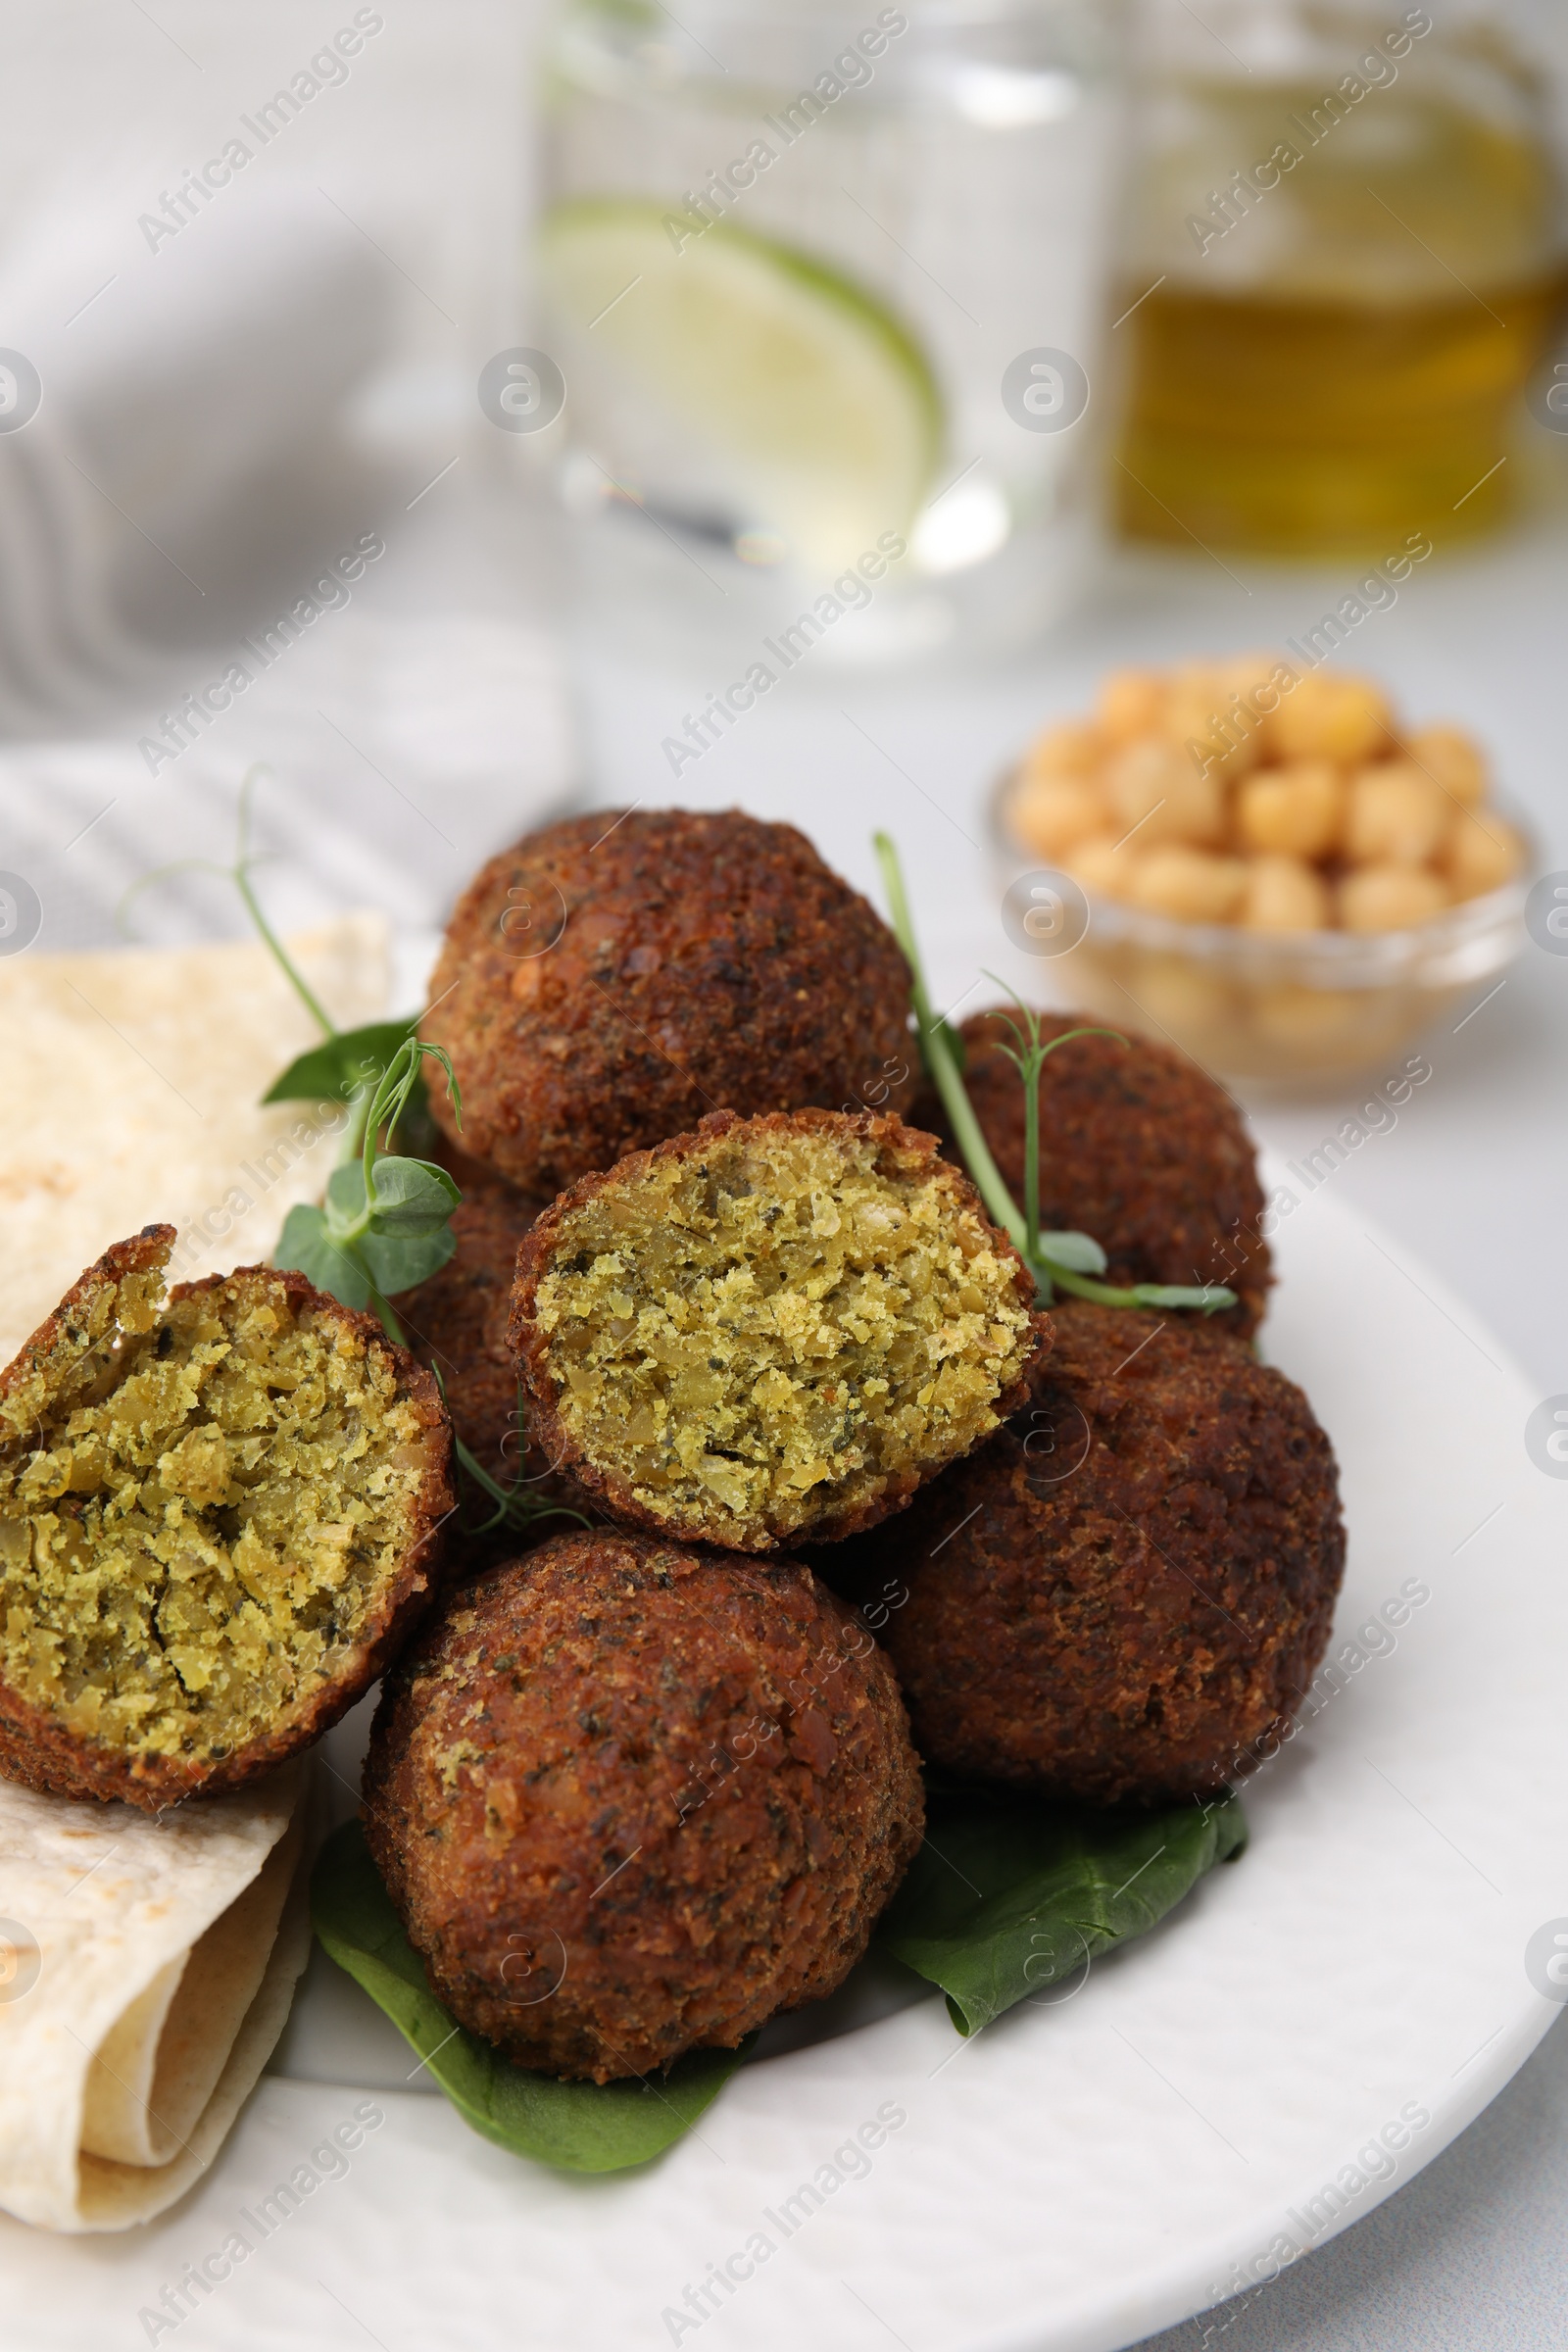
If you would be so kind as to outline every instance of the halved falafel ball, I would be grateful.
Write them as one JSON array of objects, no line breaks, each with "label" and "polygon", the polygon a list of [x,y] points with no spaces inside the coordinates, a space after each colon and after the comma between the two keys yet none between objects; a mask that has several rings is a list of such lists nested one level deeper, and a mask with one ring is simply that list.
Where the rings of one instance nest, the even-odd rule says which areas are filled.
[{"label": "halved falafel ball", "polygon": [[934,1140],[893,1118],[808,1111],[742,1121],[727,1113],[576,1185],[540,1217],[519,1250],[511,1341],[538,1410],[538,1442],[622,1521],[752,1552],[839,1538],[901,1509],[922,1481],[991,1434],[1023,1395],[1022,1380],[1049,1329],[1018,1252],[989,1221],[969,1181],[940,1156]]},{"label": "halved falafel ball", "polygon": [[898,1671],[922,1755],[955,1774],[1095,1802],[1173,1800],[1220,1789],[1236,1774],[1246,1750],[1292,1716],[1311,1681],[1327,1642],[1346,1553],[1334,1454],[1301,1391],[1233,1337],[1188,1321],[1069,1301],[1054,1308],[1055,1348],[1033,1381],[1031,1402],[989,1445],[925,1490],[907,1515],[870,1540],[859,1567],[900,1592],[880,1632]]},{"label": "halved falafel ball", "polygon": [[921,1781],[893,1673],[857,1619],[797,1562],[760,1563],[607,1529],[560,1537],[453,1594],[389,1678],[373,1727],[365,1778],[365,1828],[370,1849],[435,1991],[457,2018],[525,2067],[601,2082],[662,2068],[693,2047],[733,2047],[775,2012],[826,1996],[863,1954],[874,1923],[921,1841]]},{"label": "halved falafel ball", "polygon": [[[1238,1302],[1214,1320],[1247,1338],[1262,1319],[1272,1276],[1271,1253],[1258,1226],[1264,1207],[1253,1146],[1237,1105],[1221,1086],[1179,1051],[1131,1034],[1076,1038],[1048,1055],[1040,1076],[1040,1197],[1043,1227],[1085,1231],[1105,1249],[1111,1283],[1223,1284],[1238,1292]],[[1017,1200],[1024,1199],[1025,1097],[1017,1069],[1000,1049],[1012,1038],[1001,1010],[978,1014],[962,1025],[967,1092],[1000,1170]],[[1107,1025],[1091,1013],[1042,1013],[1042,1037]],[[910,1114],[945,1137],[950,1133],[938,1097],[928,1092]]]},{"label": "halved falafel ball", "polygon": [[297,1274],[257,1266],[176,1287],[160,1305],[174,1228],[155,1225],[105,1252],[0,1376],[0,1776],[79,1798],[122,1799],[152,1812],[191,1794],[234,1789],[312,1742],[368,1689],[429,1601],[450,1492],[451,1430],[431,1378],[368,1316],[347,1310]]},{"label": "halved falafel ball", "polygon": [[[483,867],[457,905],[431,986],[433,1004],[420,1033],[449,1051],[462,1088],[465,1145],[520,1188],[547,1196],[630,1152],[690,1129],[706,1112],[728,1107],[743,1115],[806,1106],[901,1108],[911,1093],[907,967],[893,936],[869,905],[829,869],[799,831],[738,812],[635,811],[571,819],[529,836]],[[456,1133],[451,1105],[431,1100],[439,1123]]]}]

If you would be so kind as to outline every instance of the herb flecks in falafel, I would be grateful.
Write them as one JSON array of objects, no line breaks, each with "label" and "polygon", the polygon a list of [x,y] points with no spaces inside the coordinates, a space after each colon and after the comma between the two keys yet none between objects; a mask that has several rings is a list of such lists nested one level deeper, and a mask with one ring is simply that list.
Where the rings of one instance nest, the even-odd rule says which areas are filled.
[{"label": "herb flecks in falafel", "polygon": [[1229,1333],[1190,1321],[1069,1301],[1054,1309],[1055,1348],[1031,1384],[1031,1402],[981,1451],[927,1488],[905,1520],[830,1561],[839,1582],[841,1558],[852,1590],[895,1567],[906,1598],[887,1614],[883,1629],[926,1761],[956,1775],[1096,1803],[1165,1802],[1222,1790],[1298,1708],[1325,1650],[1346,1544],[1333,1450],[1300,1390]]},{"label": "herb flecks in falafel", "polygon": [[[636,809],[566,820],[528,836],[481,869],[458,903],[435,973],[421,1034],[448,1048],[464,1094],[464,1144],[520,1188],[549,1197],[573,1180],[691,1128],[708,1112],[728,1107],[745,1116],[807,1106],[902,1110],[911,1093],[906,970],[897,943],[869,904],[827,866],[799,830],[740,812]],[[451,1105],[433,1102],[435,1119],[456,1136]]]},{"label": "herb flecks in falafel", "polygon": [[463,1544],[465,1569],[514,1554],[529,1532],[557,1532],[539,1524],[552,1508],[569,1512],[585,1500],[571,1478],[556,1468],[529,1429],[524,1394],[507,1341],[517,1247],[545,1204],[520,1194],[443,1140],[438,1156],[464,1190],[450,1219],[457,1252],[442,1268],[397,1299],[398,1318],[412,1354],[433,1372],[451,1416],[461,1465],[478,1474],[454,1526],[454,1540]]},{"label": "herb flecks in falafel", "polygon": [[1016,1399],[1047,1324],[1032,1308],[1033,1282],[1008,1241],[990,1224],[968,1180],[940,1157],[933,1140],[892,1118],[808,1111],[742,1121],[727,1113],[573,1188],[537,1222],[520,1249],[512,1340],[540,1412],[539,1441],[624,1520],[748,1551],[777,1548],[796,1537],[832,1540],[898,1510],[923,1480],[991,1434]]},{"label": "herb flecks in falafel", "polygon": [[921,1841],[924,1794],[896,1680],[861,1624],[799,1563],[752,1561],[606,1528],[558,1538],[455,1592],[389,1677],[372,1733],[365,1779],[366,1838],[434,1990],[456,2018],[523,2066],[601,2082],[663,2068],[692,2047],[734,2047],[775,2012],[827,1996],[864,1954],[874,1923]]},{"label": "herb flecks in falafel", "polygon": [[438,1525],[450,1506],[450,1429],[431,1379],[368,1318],[344,1308],[295,1274],[255,1267],[177,1288],[160,1304],[174,1230],[165,1225],[120,1244],[89,1269],[0,1378],[0,1775],[77,1797],[122,1798],[151,1811],[189,1794],[236,1788],[312,1741],[367,1689],[429,1597]]}]

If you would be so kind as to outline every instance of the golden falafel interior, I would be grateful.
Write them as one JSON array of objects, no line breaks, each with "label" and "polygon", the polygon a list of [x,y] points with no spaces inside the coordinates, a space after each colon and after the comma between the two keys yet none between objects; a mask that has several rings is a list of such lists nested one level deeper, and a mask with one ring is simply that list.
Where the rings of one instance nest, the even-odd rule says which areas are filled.
[{"label": "golden falafel interior", "polygon": [[95,1268],[24,1352],[0,1401],[0,1683],[80,1739],[133,1757],[221,1758],[273,1726],[329,1680],[408,1546],[406,1524],[423,1475],[416,1411],[399,1393],[394,1360],[354,1326],[296,1299],[282,1276],[252,1268],[159,1306],[172,1232],[118,1270],[135,1243]]},{"label": "golden falafel interior", "polygon": [[1032,1315],[1017,1292],[1017,1266],[982,1214],[955,1192],[953,1171],[921,1152],[891,1152],[850,1120],[748,1121],[691,1156],[652,1159],[641,1182],[609,1182],[562,1217],[556,1247],[537,1290],[533,1320],[546,1337],[560,1418],[586,1459],[672,1529],[742,1544],[760,1523],[777,1543],[824,1516],[847,1521],[900,1479],[955,1458],[997,1426],[996,1400],[1019,1376],[1034,1349]]}]

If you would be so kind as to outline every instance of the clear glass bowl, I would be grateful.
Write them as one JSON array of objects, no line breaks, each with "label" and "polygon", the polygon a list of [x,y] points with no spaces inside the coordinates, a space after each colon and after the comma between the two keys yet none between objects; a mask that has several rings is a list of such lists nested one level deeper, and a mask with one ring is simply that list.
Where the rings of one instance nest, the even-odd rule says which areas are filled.
[{"label": "clear glass bowl", "polygon": [[[1415,930],[1367,935],[1331,931],[1266,936],[1228,925],[1195,924],[1152,914],[1066,883],[1089,919],[1076,944],[1049,957],[1050,992],[1062,1003],[1176,1044],[1215,1075],[1260,1088],[1304,1091],[1379,1069],[1437,1021],[1500,975],[1525,943],[1524,903],[1539,869],[1537,844],[1515,809],[1490,803],[1518,831],[1527,853],[1521,872],[1503,888],[1454,906]],[[1015,770],[1000,781],[992,806],[992,833],[1006,886],[1023,873],[1051,871],[1012,833],[1006,817]]]}]

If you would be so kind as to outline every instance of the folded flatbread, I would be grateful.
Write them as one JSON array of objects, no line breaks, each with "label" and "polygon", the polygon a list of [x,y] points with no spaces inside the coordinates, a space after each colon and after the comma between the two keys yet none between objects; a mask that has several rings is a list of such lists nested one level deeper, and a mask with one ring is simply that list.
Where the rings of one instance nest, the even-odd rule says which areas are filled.
[{"label": "folded flatbread", "polygon": [[[210,2164],[280,2034],[310,1942],[301,1861],[305,1759],[241,1794],[192,1800],[152,1817],[121,1804],[81,1803],[0,1782],[0,2207],[34,2225],[70,2231],[122,2229],[149,2219],[182,2195]],[[263,946],[246,944],[51,957],[28,951],[0,962],[0,1363],[9,1357],[108,1241],[152,1221],[180,1227],[175,1281],[270,1257],[290,1205],[319,1198],[338,1147],[341,1106],[298,1102],[263,1108],[259,1099],[289,1060],[319,1039],[311,1018]],[[309,981],[344,1028],[384,1014],[388,981],[388,927],[375,915],[353,915],[289,943]]]},{"label": "folded flatbread", "polygon": [[298,1758],[259,1787],[231,1796],[192,1800],[155,1817],[121,1804],[78,1803],[0,1782],[0,2207],[34,2225],[65,2231],[114,2230],[146,2221],[179,2198],[209,2166],[280,2035],[311,1940],[301,1866],[309,1760]]},{"label": "folded flatbread", "polygon": [[[289,1206],[320,1198],[338,1147],[341,1106],[297,1101],[262,1108],[260,1099],[290,1059],[319,1040],[318,1030],[263,944],[244,942],[198,948],[51,956],[28,951],[0,960],[0,1362],[6,1362],[107,1243],[149,1222],[173,1222],[181,1234],[174,1282],[270,1258]],[[288,943],[303,972],[342,1028],[384,1015],[389,982],[388,928],[381,916],[351,915]]]}]

